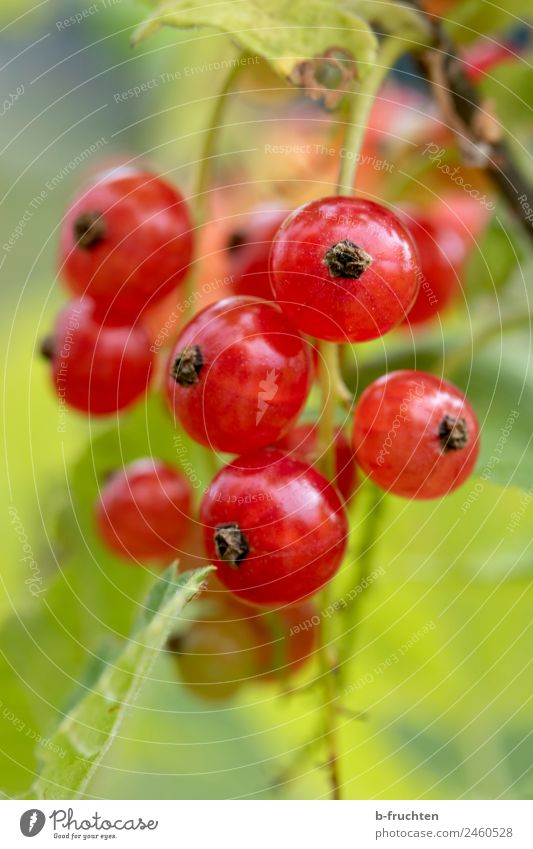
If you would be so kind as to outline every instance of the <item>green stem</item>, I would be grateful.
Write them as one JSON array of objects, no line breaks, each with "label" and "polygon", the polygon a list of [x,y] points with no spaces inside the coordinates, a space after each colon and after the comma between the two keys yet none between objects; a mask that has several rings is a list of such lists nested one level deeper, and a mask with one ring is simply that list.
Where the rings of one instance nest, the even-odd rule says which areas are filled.
[{"label": "green stem", "polygon": [[242,51],[236,58],[216,98],[209,122],[209,127],[204,139],[196,182],[195,198],[196,202],[196,218],[199,223],[203,223],[207,219],[209,189],[212,183],[212,167],[216,157],[215,153],[227,98],[231,93],[235,83],[245,63],[246,51]]},{"label": "green stem", "polygon": [[366,595],[364,586],[369,577],[374,559],[378,534],[384,506],[384,493],[375,486],[372,482],[368,479],[365,483],[369,496],[369,500],[363,534],[355,561],[355,587],[361,587],[361,591],[356,595],[346,609],[349,620],[343,632],[339,653],[339,670],[341,677],[345,677],[346,669],[349,659],[353,656],[355,640],[360,624],[360,613],[362,600]]},{"label": "green stem", "polygon": [[[390,68],[403,49],[401,43],[389,38],[382,46],[373,68],[360,88],[351,92],[348,123],[344,143],[344,152],[341,156],[337,189],[337,195],[353,194],[360,155],[369,114],[373,104],[374,98]],[[351,403],[351,395],[342,381],[339,360],[340,347],[330,342],[320,342],[320,351],[322,358],[320,366],[320,380],[323,407],[320,425],[319,437],[322,454],[322,468],[327,478],[332,479],[335,473],[335,411],[338,402]],[[336,658],[332,658],[332,645],[335,638],[330,630],[329,619],[322,618],[320,632],[320,646],[319,653],[323,683],[324,737],[326,745],[327,759],[333,799],[341,799],[337,741],[337,682],[333,673],[338,667]],[[329,605],[329,587],[322,591],[322,609],[326,610]]]},{"label": "green stem", "polygon": [[[209,190],[212,183],[212,167],[216,158],[215,153],[220,131],[227,97],[231,92],[237,78],[245,63],[243,59],[247,55],[244,50],[236,58],[215,100],[204,139],[195,184],[194,199],[196,227],[202,226],[206,222],[209,212],[208,204]],[[184,302],[187,306],[184,316],[187,320],[192,316],[194,301],[193,295],[198,277],[198,266],[196,262],[188,275],[183,290]]]},{"label": "green stem", "polygon": [[[336,669],[336,659],[333,655],[333,650],[329,643],[329,630],[327,626],[329,619],[322,618],[320,629],[320,637],[319,658],[321,675],[323,680],[323,691],[322,712],[324,723],[323,737],[325,745],[332,799],[341,800],[341,786],[339,772],[339,761],[337,747],[337,711],[336,707],[337,691],[334,674]],[[326,610],[330,603],[330,589],[331,585],[327,585],[321,593],[322,610]]]},{"label": "green stem", "polygon": [[405,42],[389,37],[382,45],[372,69],[368,74],[359,88],[353,92],[351,97],[347,129],[344,140],[344,154],[341,153],[341,162],[336,193],[340,195],[351,195],[354,190],[358,166],[360,161],[362,147],[370,113],[377,93],[393,64],[406,49]]},{"label": "green stem", "polygon": [[339,374],[338,347],[335,343],[327,342],[320,342],[319,347],[320,356],[319,375],[322,399],[322,409],[319,427],[319,446],[321,458],[321,468],[324,474],[329,480],[333,480],[335,476],[335,413],[338,400],[335,374]]}]

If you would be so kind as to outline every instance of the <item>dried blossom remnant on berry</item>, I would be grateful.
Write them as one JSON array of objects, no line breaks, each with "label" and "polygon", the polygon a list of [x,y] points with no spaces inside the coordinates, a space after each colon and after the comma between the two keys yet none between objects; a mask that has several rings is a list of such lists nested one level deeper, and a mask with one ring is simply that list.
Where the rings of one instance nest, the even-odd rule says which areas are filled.
[{"label": "dried blossom remnant on berry", "polygon": [[306,90],[307,95],[312,99],[321,101],[327,109],[334,109],[342,99],[346,91],[357,74],[355,59],[351,52],[341,47],[332,47],[308,60],[296,64],[289,75],[289,82]]},{"label": "dried blossom remnant on berry", "polygon": [[339,242],[329,248],[324,257],[324,262],[327,267],[332,277],[342,277],[346,278],[359,279],[365,270],[369,268],[373,261],[373,259],[365,250],[346,239]]},{"label": "dried blossom remnant on berry", "polygon": [[195,385],[199,382],[199,376],[204,364],[202,352],[198,345],[188,346],[178,355],[173,364],[171,370],[171,376],[179,385],[183,387]]},{"label": "dried blossom remnant on berry", "polygon": [[39,345],[39,352],[43,358],[51,361],[54,357],[55,353],[55,340],[53,334],[47,334],[41,341]]},{"label": "dried blossom remnant on berry", "polygon": [[75,241],[78,247],[84,250],[89,250],[94,247],[106,237],[107,233],[107,228],[105,219],[102,213],[97,211],[88,211],[80,214],[74,221],[74,235]]},{"label": "dried blossom remnant on berry", "polygon": [[465,419],[461,417],[454,417],[446,414],[439,425],[438,434],[443,450],[446,452],[453,450],[460,450],[466,447],[469,441],[469,436],[468,427]]},{"label": "dried blossom remnant on berry", "polygon": [[227,242],[227,250],[232,254],[237,252],[240,248],[244,247],[247,243],[246,235],[242,231],[236,230],[230,236]]},{"label": "dried blossom remnant on berry", "polygon": [[217,556],[222,560],[230,564],[233,568],[237,569],[239,565],[246,557],[249,551],[249,547],[246,538],[236,523],[219,524],[215,529],[214,540]]}]

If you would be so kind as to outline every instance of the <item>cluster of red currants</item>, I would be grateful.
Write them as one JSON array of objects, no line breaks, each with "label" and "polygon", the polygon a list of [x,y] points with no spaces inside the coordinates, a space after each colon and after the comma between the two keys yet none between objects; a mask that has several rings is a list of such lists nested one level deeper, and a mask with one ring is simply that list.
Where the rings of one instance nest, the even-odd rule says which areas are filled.
[{"label": "cluster of red currants", "polygon": [[[378,203],[351,197],[328,197],[308,203],[287,215],[270,211],[255,221],[249,233],[234,234],[228,246],[233,267],[233,294],[201,311],[181,329],[166,367],[166,397],[173,419],[193,440],[212,451],[238,455],[218,472],[204,494],[195,520],[191,485],[185,474],[156,459],[140,459],[108,477],[95,508],[100,537],[111,550],[132,561],[168,561],[179,555],[193,529],[201,526],[205,554],[217,567],[218,592],[213,594],[215,614],[169,645],[179,655],[183,678],[224,696],[260,668],[268,678],[279,665],[292,669],[313,652],[312,640],[290,641],[287,635],[296,621],[310,618],[307,600],[333,578],[344,557],[349,529],[345,505],[357,487],[356,465],[384,491],[410,498],[438,498],[458,487],[474,469],[478,450],[478,422],[462,392],[440,378],[419,371],[400,371],[383,376],[364,391],[355,406],[351,442],[341,426],[332,434],[336,476],[330,482],[317,467],[324,446],[319,421],[298,425],[320,365],[321,353],[311,342],[358,343],[378,338],[406,321],[418,322],[432,317],[451,294],[464,253],[447,227],[440,235],[434,223],[402,219]],[[109,414],[125,408],[146,391],[155,365],[143,317],[184,279],[192,259],[192,229],[184,197],[160,178],[131,169],[120,169],[103,176],[73,203],[63,223],[61,268],[68,284],[78,297],[59,317],[53,336],[45,342],[57,392],[69,405],[90,414]],[[245,614],[241,602],[268,612]],[[429,277],[433,300],[420,283]],[[277,641],[282,647],[282,657],[271,650]],[[230,664],[223,672],[221,656]]]}]

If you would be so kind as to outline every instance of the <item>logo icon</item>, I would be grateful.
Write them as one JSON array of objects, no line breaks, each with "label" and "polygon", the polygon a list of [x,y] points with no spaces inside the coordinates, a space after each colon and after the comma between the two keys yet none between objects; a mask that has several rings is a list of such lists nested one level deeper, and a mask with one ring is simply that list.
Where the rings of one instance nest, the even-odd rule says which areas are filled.
[{"label": "logo icon", "polygon": [[33,837],[40,833],[44,826],[46,821],[45,813],[37,809],[30,809],[22,814],[20,821],[20,829],[23,835],[27,837]]},{"label": "logo icon", "polygon": [[265,379],[259,382],[258,403],[256,418],[256,426],[258,426],[266,411],[269,405],[275,396],[279,388],[277,381],[280,375],[281,374],[274,369],[268,371]]}]

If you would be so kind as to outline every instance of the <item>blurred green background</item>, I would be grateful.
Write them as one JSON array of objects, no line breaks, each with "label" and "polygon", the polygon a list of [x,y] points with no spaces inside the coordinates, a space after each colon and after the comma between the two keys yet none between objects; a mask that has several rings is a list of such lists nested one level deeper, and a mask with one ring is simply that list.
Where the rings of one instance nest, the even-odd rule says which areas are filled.
[{"label": "blurred green background", "polygon": [[[80,179],[103,162],[139,157],[170,175],[187,192],[192,192],[192,177],[211,97],[222,83],[217,69],[183,78],[185,68],[235,55],[227,39],[207,31],[181,34],[168,30],[132,52],[128,38],[145,13],[143,6],[126,0],[91,4],[4,2],[0,8],[0,52],[3,93],[22,93],[0,119],[1,245],[5,244],[21,220],[26,219],[20,239],[1,257],[1,341],[4,357],[2,552],[0,583],[0,788],[7,797],[25,792],[37,768],[36,736],[48,737],[72,700],[74,690],[89,686],[98,663],[128,633],[152,576],[111,560],[93,536],[89,511],[100,477],[112,461],[132,459],[149,448],[175,462],[172,430],[157,401],[118,422],[88,422],[69,414],[63,430],[58,429],[58,411],[45,366],[33,353],[65,297],[54,276],[57,231],[69,197]],[[352,798],[531,798],[531,610],[533,465],[530,446],[533,385],[529,329],[488,344],[473,370],[458,378],[478,400],[486,430],[480,476],[495,449],[510,411],[520,411],[496,473],[441,502],[412,505],[389,497],[373,564],[385,570],[363,603],[360,628],[347,675],[346,715],[340,717],[343,756],[341,769],[346,795]],[[326,778],[315,754],[285,774],[321,721],[315,689],[298,696],[281,696],[276,686],[249,687],[238,700],[217,708],[198,701],[176,683],[169,660],[162,656],[91,786],[91,796],[103,798],[315,798],[327,794]],[[497,300],[486,300],[498,283],[484,242],[471,272],[490,310],[499,308]],[[182,77],[117,102],[114,95],[178,70]],[[238,170],[242,156],[234,151],[248,145],[247,130],[229,130],[231,161]],[[450,318],[450,334],[470,334],[475,315],[459,311]],[[515,269],[515,298],[528,298],[528,269],[523,258]],[[364,503],[354,507],[354,550],[365,523]],[[262,115],[263,103],[253,98],[243,105],[244,121]],[[526,107],[516,99],[514,112],[496,76],[495,93],[517,116]],[[38,571],[39,595],[29,592],[30,559]],[[63,25],[68,17],[86,9],[82,22]],[[338,585],[350,587],[350,559]],[[500,232],[514,231],[502,210]],[[519,517],[516,529],[508,530],[514,513]]]}]

